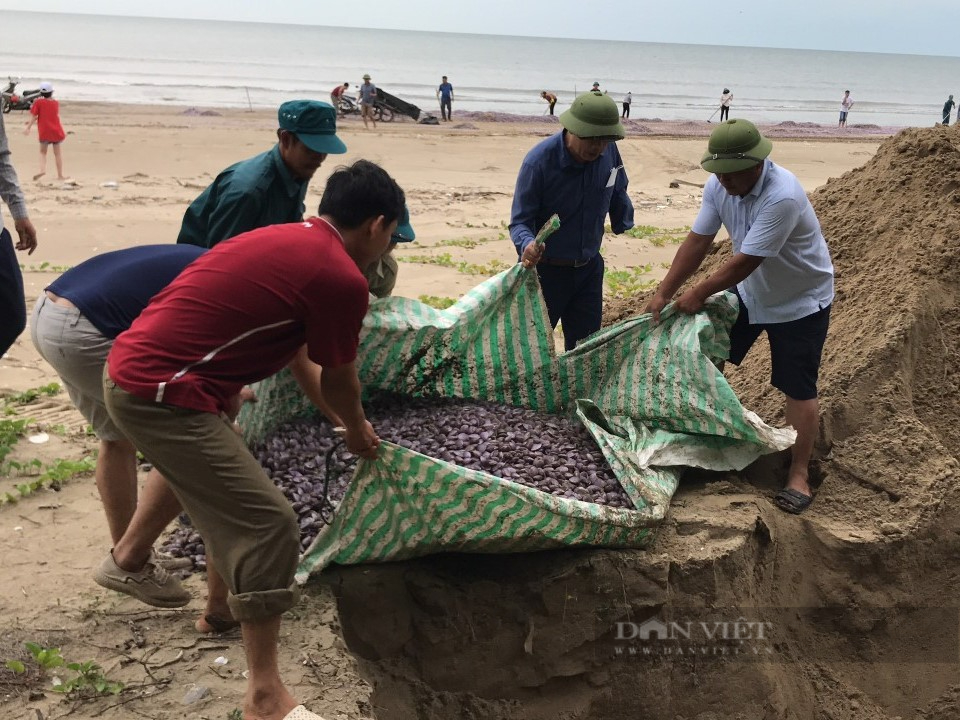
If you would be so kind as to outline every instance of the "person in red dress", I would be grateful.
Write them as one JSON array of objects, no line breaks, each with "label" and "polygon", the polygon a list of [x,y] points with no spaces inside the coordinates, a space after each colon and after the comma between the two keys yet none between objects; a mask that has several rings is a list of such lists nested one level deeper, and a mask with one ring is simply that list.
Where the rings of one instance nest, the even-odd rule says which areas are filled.
[{"label": "person in red dress", "polygon": [[41,96],[35,100],[30,110],[31,118],[26,127],[25,134],[29,134],[34,122],[37,122],[40,147],[40,172],[32,177],[37,180],[45,175],[48,146],[52,146],[59,180],[64,180],[61,144],[65,138],[65,133],[61,124],[59,113],[59,102],[53,98],[53,87],[49,82],[40,83]]}]

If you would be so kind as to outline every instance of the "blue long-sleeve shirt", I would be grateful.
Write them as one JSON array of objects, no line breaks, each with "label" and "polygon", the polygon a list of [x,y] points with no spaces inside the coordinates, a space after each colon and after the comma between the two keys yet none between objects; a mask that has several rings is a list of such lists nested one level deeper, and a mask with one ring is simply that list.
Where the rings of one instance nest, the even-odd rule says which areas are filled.
[{"label": "blue long-sleeve shirt", "polygon": [[[11,154],[2,117],[0,117],[0,196],[6,203],[15,221],[27,218],[28,214],[23,194],[20,187],[17,175],[11,160]],[[3,226],[2,219],[0,219],[0,230]]]},{"label": "blue long-sleeve shirt", "polygon": [[541,226],[555,213],[559,215],[560,227],[546,242],[545,257],[587,262],[599,252],[606,218],[609,213],[613,233],[620,233],[634,226],[634,210],[627,193],[628,180],[619,151],[615,143],[610,143],[598,159],[586,164],[576,163],[566,148],[563,131],[542,141],[529,151],[520,168],[512,206],[510,234],[519,256],[534,239]]}]

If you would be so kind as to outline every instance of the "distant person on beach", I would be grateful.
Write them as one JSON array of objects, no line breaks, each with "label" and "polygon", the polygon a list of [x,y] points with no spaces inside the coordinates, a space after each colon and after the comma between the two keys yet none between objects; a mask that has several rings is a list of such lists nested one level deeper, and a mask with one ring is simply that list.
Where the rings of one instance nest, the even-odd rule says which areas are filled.
[{"label": "distant person on beach", "polygon": [[850,90],[845,90],[841,103],[839,121],[838,127],[845,127],[846,125],[848,113],[854,104],[854,102],[850,96]]},{"label": "distant person on beach", "polygon": [[359,100],[361,115],[366,129],[368,126],[368,120],[373,123],[374,130],[376,127],[376,122],[373,113],[377,96],[377,88],[371,81],[371,77],[368,73],[363,75],[364,82],[359,86]]},{"label": "distant person on beach", "polygon": [[29,219],[27,209],[16,171],[12,164],[9,146],[2,115],[0,115],[0,195],[10,211],[18,237],[18,242],[14,245],[10,231],[0,222],[0,295],[0,358],[6,353],[26,327],[26,309],[23,280],[19,264],[14,249],[32,254],[38,245],[36,230]]},{"label": "distant person on beach", "polygon": [[210,248],[222,241],[248,231],[273,224],[297,222],[303,218],[306,191],[310,180],[329,154],[343,154],[347,148],[336,134],[336,111],[330,104],[311,100],[294,100],[283,103],[278,110],[278,142],[271,150],[228,167],[194,200],[185,213],[177,242]]},{"label": "distant person on beach", "polygon": [[[536,266],[552,327],[562,322],[565,348],[571,351],[577,342],[600,329],[601,322],[604,263],[600,250],[606,218],[609,214],[613,232],[619,234],[634,226],[634,209],[627,193],[628,179],[616,142],[626,136],[614,99],[597,92],[588,92],[578,97],[559,118],[564,130],[538,143],[525,157],[517,178],[509,229],[520,262],[527,268]],[[534,243],[535,234],[554,213],[560,216],[561,227],[543,244]]]},{"label": "distant person on beach", "polygon": [[772,360],[771,383],[786,396],[786,421],[798,432],[785,488],[776,494],[774,502],[782,510],[799,515],[814,499],[809,483],[809,465],[819,428],[817,379],[834,296],[834,270],[817,216],[796,176],[768,159],[773,146],[748,120],[734,119],[718,125],[712,133],[700,165],[712,174],[705,184],[700,212],[666,275],[646,307],[657,323],[661,312],[705,259],[721,226],[725,227],[733,243],[733,255],[717,269],[687,290],[673,303],[680,312],[692,314],[701,310],[709,297],[728,289],[739,297],[739,314],[731,330],[729,360],[738,366],[761,334],[766,331]]},{"label": "distant person on beach", "polygon": [[[955,106],[955,103],[953,99],[952,93],[944,104],[942,114],[942,124],[945,126],[949,126],[951,117],[951,112]],[[958,121],[960,121],[960,115],[958,115]]]},{"label": "distant person on beach", "polygon": [[[283,614],[297,605],[300,593],[295,577],[299,556],[300,530],[294,510],[223,415],[229,410],[228,402],[243,386],[271,376],[305,350],[309,359],[321,367],[322,394],[345,429],[344,446],[354,455],[376,460],[380,441],[362,408],[356,360],[363,319],[368,307],[368,287],[361,270],[383,254],[404,210],[404,192],[381,167],[363,159],[330,175],[316,216],[302,223],[266,227],[221,244],[203,254],[172,282],[113,343],[103,381],[107,410],[119,429],[167,479],[201,536],[229,590],[228,601],[232,616],[240,622],[248,679],[242,707],[243,717],[263,720],[320,719],[298,704],[280,677],[278,647]],[[127,530],[101,568],[148,556],[151,540],[138,534],[138,527],[154,522],[139,505]],[[128,584],[117,588],[131,595],[135,590]]]},{"label": "distant person on beach", "polygon": [[556,105],[557,101],[557,96],[553,93],[545,91],[542,91],[540,96],[549,103],[549,113],[551,116],[554,115],[554,109]]},{"label": "distant person on beach", "polygon": [[331,91],[331,104],[335,109],[339,109],[340,101],[346,91],[349,87],[349,82],[344,82],[343,84],[336,87]]},{"label": "distant person on beach", "polygon": [[43,81],[40,85],[41,96],[35,100],[30,109],[31,117],[23,134],[29,134],[33,124],[37,122],[40,147],[40,165],[39,172],[32,177],[35,181],[45,176],[48,147],[52,146],[59,180],[64,180],[61,144],[65,138],[65,133],[61,124],[59,113],[59,102],[53,98],[53,88],[51,84]]},{"label": "distant person on beach", "polygon": [[452,114],[452,104],[454,97],[454,90],[452,84],[448,82],[448,78],[444,75],[436,93],[440,103],[441,112],[443,121],[450,121]]},{"label": "distant person on beach", "polygon": [[729,112],[733,97],[733,93],[728,88],[724,88],[720,100],[720,123],[728,119],[729,119]]},{"label": "distant person on beach", "polygon": [[632,102],[632,92],[628,92],[624,98],[622,102],[622,111],[621,118],[630,118],[630,109]]}]

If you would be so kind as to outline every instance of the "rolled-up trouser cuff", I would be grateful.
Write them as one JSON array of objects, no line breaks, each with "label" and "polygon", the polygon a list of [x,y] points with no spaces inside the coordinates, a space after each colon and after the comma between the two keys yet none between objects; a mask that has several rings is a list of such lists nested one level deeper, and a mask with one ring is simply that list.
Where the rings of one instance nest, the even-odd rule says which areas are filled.
[{"label": "rolled-up trouser cuff", "polygon": [[227,601],[234,618],[240,622],[263,620],[280,615],[293,607],[300,600],[300,590],[297,584],[293,583],[288,589],[257,591],[235,595],[228,595]]}]

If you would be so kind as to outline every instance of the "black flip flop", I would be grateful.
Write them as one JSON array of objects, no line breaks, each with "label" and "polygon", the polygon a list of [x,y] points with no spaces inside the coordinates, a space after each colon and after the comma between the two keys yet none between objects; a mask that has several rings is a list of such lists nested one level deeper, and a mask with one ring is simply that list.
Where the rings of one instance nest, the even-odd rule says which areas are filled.
[{"label": "black flip flop", "polygon": [[798,515],[805,511],[813,502],[813,497],[804,494],[794,489],[785,489],[778,492],[774,497],[774,502],[779,509],[789,513]]}]

